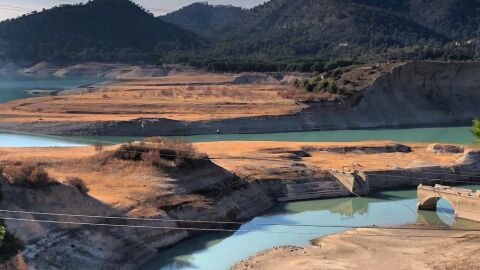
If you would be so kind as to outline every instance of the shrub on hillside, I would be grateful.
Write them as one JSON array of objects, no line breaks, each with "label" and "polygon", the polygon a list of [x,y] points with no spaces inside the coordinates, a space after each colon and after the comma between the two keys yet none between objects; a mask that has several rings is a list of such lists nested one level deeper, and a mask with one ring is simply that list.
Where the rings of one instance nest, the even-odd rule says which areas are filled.
[{"label": "shrub on hillside", "polygon": [[56,183],[56,180],[49,176],[47,172],[43,168],[36,166],[32,164],[23,164],[21,165],[7,165],[4,169],[3,174],[10,184],[19,186],[42,187],[48,186]]},{"label": "shrub on hillside", "polygon": [[169,167],[176,166],[182,163],[186,160],[194,158],[202,157],[195,149],[190,142],[178,140],[166,140],[160,137],[151,137],[153,138],[148,138],[141,142],[135,143],[127,143],[120,146],[118,150],[114,154],[115,157],[123,160],[144,161],[152,165],[159,167]]},{"label": "shrub on hillside", "polygon": [[75,187],[79,190],[82,194],[87,195],[89,191],[89,189],[87,185],[84,180],[78,177],[67,177],[66,182],[66,183]]}]

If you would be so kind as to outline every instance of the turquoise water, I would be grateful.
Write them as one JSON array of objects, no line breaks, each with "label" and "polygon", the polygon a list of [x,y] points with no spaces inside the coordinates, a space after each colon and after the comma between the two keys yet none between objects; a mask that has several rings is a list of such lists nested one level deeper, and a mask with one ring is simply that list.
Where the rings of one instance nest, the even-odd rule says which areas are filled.
[{"label": "turquoise water", "polygon": [[[343,228],[328,228],[277,226],[266,226],[260,224],[280,224],[297,225],[301,224],[320,225],[362,226],[383,225],[402,225],[417,222],[432,224],[442,224],[460,228],[473,228],[480,229],[480,224],[464,220],[454,220],[453,215],[453,210],[446,201],[440,200],[437,212],[416,211],[416,190],[394,191],[377,193],[370,197],[358,198],[345,198],[296,202],[278,205],[267,215],[257,217],[240,227],[239,231],[232,234],[219,233],[205,234],[187,240],[171,248],[162,250],[157,257],[140,269],[147,270],[177,270],[181,269],[196,270],[226,270],[239,261],[266,249],[276,246],[287,245],[307,246],[311,239],[347,230]],[[480,189],[480,186],[468,186],[473,189]]]},{"label": "turquoise water", "polygon": [[70,78],[47,77],[43,78],[27,77],[20,77],[6,78],[0,78],[0,103],[2,103],[21,98],[32,97],[24,91],[26,90],[63,90],[96,83],[101,82],[101,79],[95,78],[74,77]]},{"label": "turquoise water", "polygon": [[[445,127],[443,128],[427,128],[405,129],[369,130],[350,130],[288,133],[260,134],[212,135],[206,135],[182,137],[170,137],[173,139],[185,139],[194,142],[231,141],[237,140],[256,141],[289,141],[312,142],[331,142],[335,141],[342,142],[373,140],[392,140],[400,142],[437,142],[463,144],[472,144],[476,142],[475,138],[470,131],[470,127]],[[16,146],[20,147],[33,146],[62,146],[85,145],[92,145],[97,142],[102,142],[106,144],[113,144],[142,139],[141,137],[110,137],[106,136],[92,137],[69,137],[47,136],[20,135],[16,134],[0,133],[0,146]]]},{"label": "turquoise water", "polygon": [[312,142],[347,142],[371,140],[391,140],[403,142],[442,142],[447,143],[470,144],[476,142],[471,132],[470,127],[445,127],[441,128],[425,128],[403,129],[386,129],[364,130],[349,130],[327,131],[303,132],[263,134],[246,134],[224,135],[206,135],[183,137],[194,142],[225,141],[233,141],[238,140],[245,141],[289,141]]}]

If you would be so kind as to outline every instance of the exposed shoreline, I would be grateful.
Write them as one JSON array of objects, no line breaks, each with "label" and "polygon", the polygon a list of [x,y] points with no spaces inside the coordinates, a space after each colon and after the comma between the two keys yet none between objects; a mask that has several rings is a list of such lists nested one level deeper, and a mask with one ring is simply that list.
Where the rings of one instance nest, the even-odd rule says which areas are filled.
[{"label": "exposed shoreline", "polygon": [[269,133],[337,130],[426,127],[469,126],[473,118],[480,116],[480,109],[477,105],[480,101],[480,80],[475,76],[480,70],[480,63],[460,63],[412,62],[396,68],[390,73],[380,77],[359,96],[340,103],[332,102],[313,102],[299,112],[283,115],[240,117],[230,117],[208,120],[179,120],[163,118],[143,118],[130,120],[106,121],[48,121],[48,118],[37,121],[0,121],[0,129],[13,131],[51,135],[69,135],[142,136],[184,136],[191,135]]}]

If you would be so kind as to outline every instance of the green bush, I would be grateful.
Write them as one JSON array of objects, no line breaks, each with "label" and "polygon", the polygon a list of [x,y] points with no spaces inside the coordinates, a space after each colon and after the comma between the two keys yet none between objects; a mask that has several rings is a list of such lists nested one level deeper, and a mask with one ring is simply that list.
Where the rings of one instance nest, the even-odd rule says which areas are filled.
[{"label": "green bush", "polygon": [[473,119],[472,133],[478,138],[476,139],[480,139],[480,119],[476,119],[474,121]]},{"label": "green bush", "polygon": [[8,260],[17,254],[23,247],[22,241],[13,235],[14,234],[9,233],[3,225],[0,225],[0,262],[2,262]]},{"label": "green bush", "polygon": [[[7,229],[3,223],[3,222],[0,218],[0,262],[4,262],[4,261],[8,260],[14,256],[22,249],[23,249],[23,245],[21,241],[16,237],[12,234],[7,231]],[[2,198],[1,186],[0,187],[0,202]]]}]

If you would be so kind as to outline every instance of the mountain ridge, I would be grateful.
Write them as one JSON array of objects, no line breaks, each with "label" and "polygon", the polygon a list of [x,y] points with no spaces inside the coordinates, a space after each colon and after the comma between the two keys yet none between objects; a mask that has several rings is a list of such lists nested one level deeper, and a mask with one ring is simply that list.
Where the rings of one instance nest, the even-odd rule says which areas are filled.
[{"label": "mountain ridge", "polygon": [[0,23],[0,39],[3,44],[1,52],[4,57],[21,58],[28,58],[36,60],[60,60],[65,59],[81,61],[97,60],[116,61],[114,60],[128,61],[131,54],[143,59],[142,54],[155,54],[164,50],[185,49],[198,45],[200,42],[196,35],[169,23],[159,20],[136,4],[128,0],[94,0],[83,4],[58,6],[41,12],[34,13]]},{"label": "mountain ridge", "polygon": [[84,62],[89,61],[118,62],[180,63],[222,71],[273,71],[277,70],[322,71],[328,61],[348,63],[395,59],[473,60],[475,49],[472,42],[480,33],[480,0],[295,0],[271,0],[250,9],[204,3],[195,3],[163,16],[155,17],[143,8],[129,0],[92,0],[84,4],[64,5],[0,23],[0,57],[14,61],[37,61]]}]

